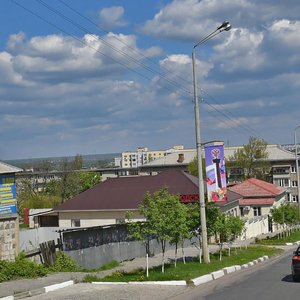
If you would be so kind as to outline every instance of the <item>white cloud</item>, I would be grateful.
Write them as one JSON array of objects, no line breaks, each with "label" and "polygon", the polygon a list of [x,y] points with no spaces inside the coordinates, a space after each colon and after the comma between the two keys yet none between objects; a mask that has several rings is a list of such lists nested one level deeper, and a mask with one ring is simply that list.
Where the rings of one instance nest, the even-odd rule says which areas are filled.
[{"label": "white cloud", "polygon": [[9,46],[13,54],[6,53],[6,56],[11,56],[7,59],[7,65],[19,76],[31,81],[43,81],[54,80],[57,82],[67,82],[80,79],[80,75],[84,77],[112,76],[114,73],[117,77],[131,69],[140,68],[142,61],[149,57],[153,57],[162,53],[160,47],[151,47],[147,49],[139,49],[136,44],[136,36],[129,35],[109,33],[105,36],[87,35],[77,40],[67,37],[59,35],[51,35],[34,37],[27,41],[24,34],[14,35],[10,37]]},{"label": "white cloud", "polygon": [[259,32],[252,32],[244,28],[231,30],[229,35],[225,38],[223,42],[215,46],[214,48],[216,52],[213,57],[214,61],[219,62],[221,68],[225,73],[229,73],[242,70],[247,72],[264,67],[265,55],[261,50],[261,46],[263,42],[263,33]]},{"label": "white cloud", "polygon": [[127,23],[123,18],[124,12],[124,8],[121,6],[112,6],[114,7],[103,8],[99,13],[100,21],[101,25],[106,27],[107,28],[122,27],[127,25]]}]

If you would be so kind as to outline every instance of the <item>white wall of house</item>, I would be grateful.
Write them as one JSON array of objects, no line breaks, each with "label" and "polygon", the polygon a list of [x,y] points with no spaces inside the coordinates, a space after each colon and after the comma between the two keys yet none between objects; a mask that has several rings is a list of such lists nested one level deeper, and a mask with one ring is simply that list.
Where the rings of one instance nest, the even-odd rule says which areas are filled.
[{"label": "white wall of house", "polygon": [[[83,211],[79,212],[75,211],[73,212],[59,212],[59,227],[86,227],[101,226],[117,224],[126,220],[126,211]],[[137,211],[133,211],[133,221],[143,221],[144,219]]]}]

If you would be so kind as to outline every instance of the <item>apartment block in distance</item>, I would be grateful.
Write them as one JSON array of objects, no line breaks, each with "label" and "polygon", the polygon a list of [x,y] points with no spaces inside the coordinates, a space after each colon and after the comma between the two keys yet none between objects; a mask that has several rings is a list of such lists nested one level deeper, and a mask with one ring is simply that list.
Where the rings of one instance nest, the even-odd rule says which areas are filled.
[{"label": "apartment block in distance", "polygon": [[122,152],[121,163],[121,167],[124,168],[137,168],[152,161],[163,157],[167,155],[168,154],[176,152],[184,149],[184,145],[177,145],[172,148],[167,150],[150,150],[146,147],[140,147],[136,150],[138,151],[129,152],[131,151]]}]

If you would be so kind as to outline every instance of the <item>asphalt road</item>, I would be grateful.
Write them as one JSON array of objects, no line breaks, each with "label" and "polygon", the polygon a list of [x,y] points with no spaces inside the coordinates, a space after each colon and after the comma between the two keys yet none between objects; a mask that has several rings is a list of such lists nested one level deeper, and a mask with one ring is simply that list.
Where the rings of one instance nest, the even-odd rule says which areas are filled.
[{"label": "asphalt road", "polygon": [[290,268],[292,252],[297,248],[286,251],[283,255],[272,259],[260,265],[254,267],[230,274],[212,282],[208,283],[204,286],[198,286],[175,297],[171,300],[186,299],[193,300],[191,299],[220,300],[264,300],[299,299],[300,283],[293,282]]},{"label": "asphalt road", "polygon": [[81,283],[52,292],[36,296],[31,297],[32,300],[39,299],[57,300],[58,299],[82,300],[97,299],[129,299],[133,300],[137,299],[146,300],[151,299],[164,300],[168,299],[177,300],[181,299],[188,300],[194,299],[201,300],[251,300],[264,300],[299,299],[300,283],[293,283],[291,275],[290,268],[292,249],[287,251],[282,255],[250,268],[235,272],[213,281],[196,287],[176,286],[144,286],[101,285],[85,284]]}]

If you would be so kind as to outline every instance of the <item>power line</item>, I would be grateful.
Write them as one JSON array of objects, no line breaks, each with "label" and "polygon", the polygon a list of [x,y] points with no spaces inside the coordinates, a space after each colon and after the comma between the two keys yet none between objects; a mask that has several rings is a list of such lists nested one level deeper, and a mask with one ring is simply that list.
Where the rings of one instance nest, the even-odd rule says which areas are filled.
[{"label": "power line", "polygon": [[[93,25],[98,29],[107,34],[109,34],[109,31],[108,31],[91,20],[82,14],[66,3],[62,0],[57,0],[79,16]],[[145,59],[150,62],[154,64],[155,68],[157,63],[153,60],[150,58],[146,56],[140,51],[135,48],[132,47],[116,36],[114,36],[114,39],[118,40],[119,42]],[[165,73],[161,73],[160,69],[156,71],[157,73],[162,75],[162,77],[169,74],[170,72],[171,71],[163,66],[159,67],[165,71]],[[187,78],[182,77],[177,74],[175,74],[176,78],[177,78],[181,81],[185,82],[188,85],[192,84],[190,82],[185,79]],[[190,90],[187,92],[191,94]],[[177,84],[178,86],[178,82],[174,82]]]},{"label": "power line", "polygon": [[[54,27],[65,34],[70,36],[81,43],[88,47],[92,49],[96,52],[108,58],[116,63],[121,65],[125,68],[135,73],[145,79],[149,81],[153,79],[149,77],[138,71],[119,61],[111,56],[104,53],[98,49],[85,42],[79,38],[51,22],[44,18],[39,15],[33,11],[25,7],[21,4],[15,1],[16,0],[10,0],[14,3],[26,11],[45,22],[50,25]],[[166,89],[172,92],[174,92],[174,90],[166,86],[160,86],[164,89]]]},{"label": "power line", "polygon": [[[171,81],[163,74],[159,71],[154,70],[146,65],[141,63],[124,52],[115,47],[100,37],[97,37],[100,39],[108,46],[137,63],[141,66],[149,70],[154,74],[158,74],[169,83],[174,84],[174,82],[177,88],[178,82]],[[219,110],[212,105],[206,102],[210,106],[233,124],[239,125],[237,127],[233,127],[234,129],[241,127],[247,132],[251,133],[251,134],[256,136],[256,134],[251,128],[247,128],[239,123],[234,119],[233,119],[223,111]],[[97,28],[101,30],[108,35],[109,32],[82,14],[66,3],[62,0],[57,0],[62,4],[85,20],[92,24]],[[79,24],[68,18],[65,15],[54,9],[41,0],[35,0],[40,3],[52,11],[58,14],[62,17],[70,22],[77,27],[82,29],[83,31],[87,32],[87,30]],[[139,55],[143,57],[149,61],[156,64],[157,63],[145,56],[143,53],[132,47],[116,36],[113,37],[128,48],[132,50]],[[181,77],[176,75],[177,78],[183,81],[189,83],[185,79]],[[184,87],[184,92],[185,90],[188,94],[192,93]],[[169,73],[170,71],[162,66],[164,70]],[[210,95],[203,90],[204,89],[200,89],[204,92],[209,96]],[[211,95],[210,98],[214,98]]]},{"label": "power line", "polygon": [[[104,39],[98,36],[97,37],[83,26],[74,21],[56,9],[41,0],[36,0],[36,1],[74,26],[98,40],[124,57],[129,61],[133,62],[137,65],[146,70],[159,77],[177,88],[177,92],[180,92],[184,95],[192,96],[192,92],[189,90],[179,82],[171,80],[166,77],[165,73],[156,70],[141,62],[137,59],[129,55],[111,44]],[[131,67],[94,47],[93,47],[74,35],[71,34],[55,24],[42,17],[38,14],[19,3],[14,0],[11,1],[31,14],[64,33],[70,36],[76,40],[94,50],[104,56],[121,65],[125,68],[135,73],[145,79],[151,81],[151,78]],[[233,127],[233,129],[241,132],[241,129],[252,135],[256,136],[255,132],[252,129],[240,124],[235,120],[236,116],[231,117],[225,113],[225,109],[222,111],[218,109],[212,104],[208,103],[208,101],[203,101],[209,106],[223,117],[227,122],[229,121],[233,124],[237,124],[237,127]],[[132,47],[114,35],[114,38],[134,52],[152,63],[157,64],[148,57],[147,57],[140,51]],[[61,0],[57,0],[60,2],[78,15],[97,27],[104,32],[108,33],[108,32],[86,17]],[[177,78],[184,82],[189,83],[186,79],[175,74],[176,78]],[[159,85],[163,88],[173,92],[174,90],[165,85]],[[159,66],[169,74],[169,70],[163,66]],[[202,89],[200,90],[206,93],[210,98],[214,98]]]},{"label": "power line", "polygon": [[[95,39],[100,40],[107,46],[128,59],[128,60],[133,62],[139,66],[145,69],[153,74],[158,75],[168,82],[170,84],[175,86],[184,92],[188,94],[192,94],[191,91],[190,91],[180,84],[171,80],[164,75],[145,64],[141,62],[137,59],[127,54],[127,53],[108,42],[103,38],[99,36],[96,38],[94,34],[84,27],[66,16],[56,9],[52,7],[46,3],[42,0],[34,0],[39,3],[59,16],[73,25],[87,34],[88,34],[94,37]],[[122,44],[126,45],[127,47],[129,46],[124,43]],[[120,38],[116,40],[120,41]],[[134,49],[131,46],[130,49]],[[143,57],[145,57],[144,54]]]}]

